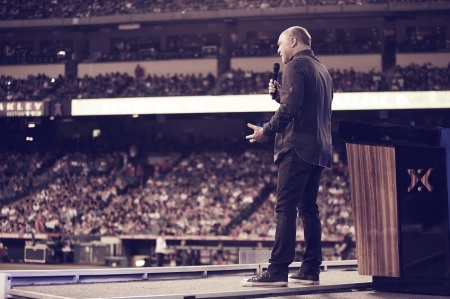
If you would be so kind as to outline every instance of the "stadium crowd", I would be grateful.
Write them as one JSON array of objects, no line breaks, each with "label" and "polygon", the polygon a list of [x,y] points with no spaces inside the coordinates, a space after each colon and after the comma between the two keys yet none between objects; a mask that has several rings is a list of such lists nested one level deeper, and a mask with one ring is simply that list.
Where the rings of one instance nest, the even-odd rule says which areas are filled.
[{"label": "stadium crowd", "polygon": [[[240,237],[272,237],[275,229],[270,215],[274,215],[273,204],[274,197],[273,188],[276,182],[276,172],[271,151],[264,146],[250,148],[239,142],[227,140],[215,146],[204,148],[192,147],[191,151],[168,156],[164,163],[149,165],[143,157],[136,159],[125,151],[97,152],[84,152],[76,151],[16,154],[5,152],[9,159],[1,159],[0,166],[5,171],[1,181],[1,233],[58,233],[70,235],[95,235],[99,236],[133,234],[144,234],[157,235],[162,228],[168,234],[178,236],[200,235],[205,236],[226,235]],[[336,236],[342,223],[352,225],[348,185],[343,161],[335,158],[334,169],[327,171],[323,178],[319,199],[324,229],[324,237]],[[22,179],[39,172],[45,184],[23,184]],[[11,193],[16,192],[18,185],[27,189],[24,197],[12,197]],[[242,217],[243,211],[254,211],[249,218]],[[197,140],[192,144],[205,144],[204,140]],[[16,165],[30,165],[33,167],[12,167]],[[267,194],[263,192],[265,188],[272,191]]]},{"label": "stadium crowd", "polygon": [[[191,139],[188,143],[198,145],[189,149],[185,141],[160,142],[153,149],[159,150],[159,154],[184,149],[167,156],[163,164],[152,164],[142,156],[138,160],[125,150],[89,151],[46,150],[29,153],[7,150],[0,152],[0,233],[60,233],[66,235],[87,235],[100,236],[141,234],[156,235],[163,229],[167,234],[177,236],[199,235],[204,236],[273,237],[275,232],[274,215],[276,172],[271,151],[263,146],[252,148],[228,140],[212,148],[203,147],[209,142]],[[44,74],[31,75],[24,79],[0,75],[0,101],[55,101],[63,99],[90,98],[110,98],[239,94],[265,94],[271,74],[232,69],[220,76],[195,74],[187,75],[177,74],[162,76],[137,72],[134,76],[123,73],[110,73],[91,77],[87,76],[73,80],[61,76],[52,78]],[[241,10],[330,5],[371,5],[391,2],[412,4],[425,2],[420,0],[199,0],[129,0],[125,1],[101,0],[70,0],[14,1],[0,0],[0,20],[16,20],[62,18],[84,18],[119,15],[225,10],[237,9]],[[405,67],[396,66],[391,75],[376,71],[359,72],[352,69],[330,70],[336,92],[450,90],[450,63],[445,69],[428,64],[413,64]],[[324,239],[337,237],[343,225],[353,225],[347,169],[339,152],[335,148],[333,168],[324,171],[318,198]],[[376,30],[367,35],[354,36],[344,30],[339,36],[316,35],[315,50],[317,54],[381,53],[381,38]],[[64,57],[56,56],[54,42],[49,42],[38,55],[32,52],[32,42],[6,43],[1,44],[0,64],[59,63],[66,61]],[[125,46],[119,50],[101,54],[97,61],[131,61],[149,59],[198,58],[209,55],[200,48],[192,52],[154,53],[148,58],[124,42]],[[433,52],[450,50],[450,43],[433,37],[422,39],[410,39],[399,42],[399,52]],[[231,50],[231,56],[236,57],[274,55],[276,41],[240,45]],[[71,42],[63,47],[70,58]],[[301,228],[297,235],[303,236]]]},{"label": "stadium crowd", "polygon": [[[199,1],[185,0],[129,0],[125,1],[103,0],[91,0],[87,1],[77,0],[70,0],[60,1],[56,0],[30,1],[14,1],[2,0],[0,7],[0,20],[13,20],[36,19],[59,18],[81,18],[114,15],[140,14],[172,12],[183,13],[199,11],[236,10],[237,9],[243,10],[256,9],[267,9],[283,7],[300,7],[308,5],[314,6],[335,5],[364,5],[385,4],[389,2],[414,4],[424,2],[421,0],[253,0],[249,1],[233,0],[203,0]],[[431,0],[434,2],[446,2],[449,0]]]},{"label": "stadium crowd", "polygon": [[[267,84],[271,74],[239,70],[227,71],[223,76],[217,77],[211,74],[204,76],[200,74],[183,75],[179,74],[160,76],[148,74],[139,79],[126,73],[110,73],[93,77],[85,76],[74,81],[68,80],[63,77],[51,78],[43,74],[39,75],[31,75],[24,79],[16,79],[10,76],[0,76],[0,101],[52,101],[58,99],[98,98],[172,96],[213,95],[230,94],[263,94],[267,92]],[[389,77],[384,73],[375,71],[361,72],[352,69],[340,70],[330,70],[336,92],[387,91],[415,91],[450,90],[450,65],[445,68],[436,67],[428,63],[423,65],[414,64],[404,67],[396,66],[393,75]]]},{"label": "stadium crowd", "polygon": [[32,153],[29,155],[23,155],[18,152],[7,152],[2,151],[0,154],[0,158],[2,162],[0,165],[0,200],[3,202],[9,202],[18,199],[22,196],[24,196],[29,189],[39,185],[45,181],[42,176],[42,170],[52,163],[53,156],[51,152],[41,153]]},{"label": "stadium crowd", "polygon": [[[211,39],[206,38],[193,41],[188,44],[182,44],[183,36],[179,36],[175,46],[171,46],[171,49],[161,50],[160,42],[154,42],[150,45],[141,43],[145,36],[138,38],[119,38],[115,39],[109,52],[96,53],[94,57],[88,57],[87,60],[92,61],[104,62],[111,61],[137,61],[154,60],[177,59],[192,59],[215,56],[219,55],[220,43]],[[382,42],[378,28],[364,28],[357,33],[347,29],[339,28],[335,29],[336,33],[332,30],[312,30],[311,33],[314,38],[314,51],[318,55],[381,53],[381,48]],[[277,52],[277,38],[257,39],[259,38],[248,38],[242,42],[237,42],[232,45],[231,54],[232,57],[247,57],[270,56]],[[402,43],[406,49],[409,44],[418,44],[410,40]],[[432,36],[428,39],[430,44],[433,42]],[[435,50],[443,48],[436,45]]]},{"label": "stadium crowd", "polygon": [[[79,60],[103,62],[116,61],[135,61],[181,59],[197,59],[219,55],[220,45],[207,39],[194,42],[188,46],[182,43],[183,36],[178,37],[177,45],[165,50],[161,50],[159,43],[155,42],[155,45],[142,45],[140,40],[145,40],[145,35],[137,39],[120,38],[113,41],[109,52],[101,52],[85,56],[79,55]],[[316,55],[331,55],[381,53],[382,41],[378,28],[363,28],[361,32],[355,33],[351,29],[337,28],[334,30],[325,30],[311,31],[314,37],[313,46]],[[33,41],[5,41],[0,44],[0,65],[7,65],[63,63],[71,60],[73,49],[72,41],[51,40],[40,42],[39,51],[33,51]],[[407,33],[405,37],[398,41],[397,49],[399,53],[430,53],[450,51],[450,41],[440,34],[442,28],[436,27],[437,33],[419,34]],[[272,56],[276,51],[276,39],[250,39],[233,45],[231,51],[231,57],[251,57]]]}]

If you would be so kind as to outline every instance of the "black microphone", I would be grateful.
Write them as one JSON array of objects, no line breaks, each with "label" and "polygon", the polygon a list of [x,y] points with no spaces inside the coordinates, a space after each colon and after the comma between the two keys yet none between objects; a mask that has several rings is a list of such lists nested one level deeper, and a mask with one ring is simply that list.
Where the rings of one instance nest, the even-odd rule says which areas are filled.
[{"label": "black microphone", "polygon": [[[275,81],[278,79],[279,70],[280,68],[280,64],[278,63],[274,63],[273,68],[272,76],[272,80]],[[271,93],[272,99],[276,99],[278,93],[276,89],[275,91]]]}]

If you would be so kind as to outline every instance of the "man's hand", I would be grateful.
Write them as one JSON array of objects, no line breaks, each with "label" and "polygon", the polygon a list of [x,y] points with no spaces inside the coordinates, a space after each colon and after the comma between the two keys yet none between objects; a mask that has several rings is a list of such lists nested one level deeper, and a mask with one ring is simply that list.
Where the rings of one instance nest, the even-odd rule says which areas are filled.
[{"label": "man's hand", "polygon": [[[271,95],[273,99],[277,101],[279,104],[280,100],[280,96],[278,91],[281,90],[281,86],[276,80],[270,79],[268,86],[269,95]],[[275,98],[272,96],[275,95]]]},{"label": "man's hand", "polygon": [[252,129],[254,130],[253,134],[249,135],[246,136],[246,140],[247,139],[252,143],[257,142],[261,143],[267,141],[268,139],[268,137],[263,134],[263,128],[252,124],[248,122],[247,126]]}]

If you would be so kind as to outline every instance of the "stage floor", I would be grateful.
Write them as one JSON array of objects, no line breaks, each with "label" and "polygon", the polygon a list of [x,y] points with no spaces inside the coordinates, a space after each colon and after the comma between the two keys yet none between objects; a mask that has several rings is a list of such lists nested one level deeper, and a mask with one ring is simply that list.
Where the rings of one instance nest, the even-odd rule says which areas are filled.
[{"label": "stage floor", "polygon": [[[249,277],[257,267],[250,264],[248,268],[243,265],[223,266],[176,267],[141,269],[134,268],[90,270],[77,269],[65,270],[27,270],[15,271],[1,270],[2,273],[10,272],[12,277],[13,285],[7,292],[7,298],[71,299],[91,299],[96,298],[107,299],[179,298],[189,299],[198,298],[299,298],[316,299],[320,298],[333,299],[349,298],[386,299],[394,298],[407,299],[441,299],[449,297],[377,292],[371,289],[372,276],[360,276],[354,267],[329,267],[321,273],[321,284],[317,286],[301,286],[297,284],[291,284],[287,287],[270,288],[254,287],[242,287],[240,283],[242,279]],[[74,283],[72,275],[76,276],[79,281]],[[14,283],[14,276],[18,282]],[[68,283],[63,280],[72,281]]]}]

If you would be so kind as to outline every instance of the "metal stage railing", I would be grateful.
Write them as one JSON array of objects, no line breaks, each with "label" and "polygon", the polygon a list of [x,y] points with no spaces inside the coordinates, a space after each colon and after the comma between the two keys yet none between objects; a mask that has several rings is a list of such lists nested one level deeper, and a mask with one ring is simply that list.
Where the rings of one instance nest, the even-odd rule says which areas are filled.
[{"label": "metal stage railing", "polygon": [[[256,298],[270,294],[276,296],[295,294],[354,289],[363,289],[371,287],[371,277],[361,280],[356,271],[344,271],[337,275],[337,270],[357,270],[357,260],[349,261],[325,261],[322,265],[322,272],[334,278],[327,278],[328,282],[319,286],[278,288],[242,288],[239,283],[242,277],[258,274],[267,269],[268,263],[223,265],[163,267],[88,269],[44,270],[18,270],[0,271],[0,298],[27,298],[52,299],[87,298],[82,295],[75,296],[76,292],[68,290],[75,287],[79,289],[85,287],[104,289],[111,288],[119,282],[120,291],[125,291],[125,295],[88,297],[91,298],[228,298]],[[144,282],[149,291],[144,295],[137,295],[130,291],[137,288],[136,284]],[[203,278],[214,280],[209,287],[202,289]],[[291,269],[300,268],[301,262],[291,263]],[[182,285],[186,285],[186,289],[176,289]],[[342,282],[344,272],[348,277]],[[49,292],[47,288],[52,288]],[[55,288],[60,288],[56,292]],[[51,294],[54,290],[56,294]],[[337,279],[336,283],[332,282]]]}]

